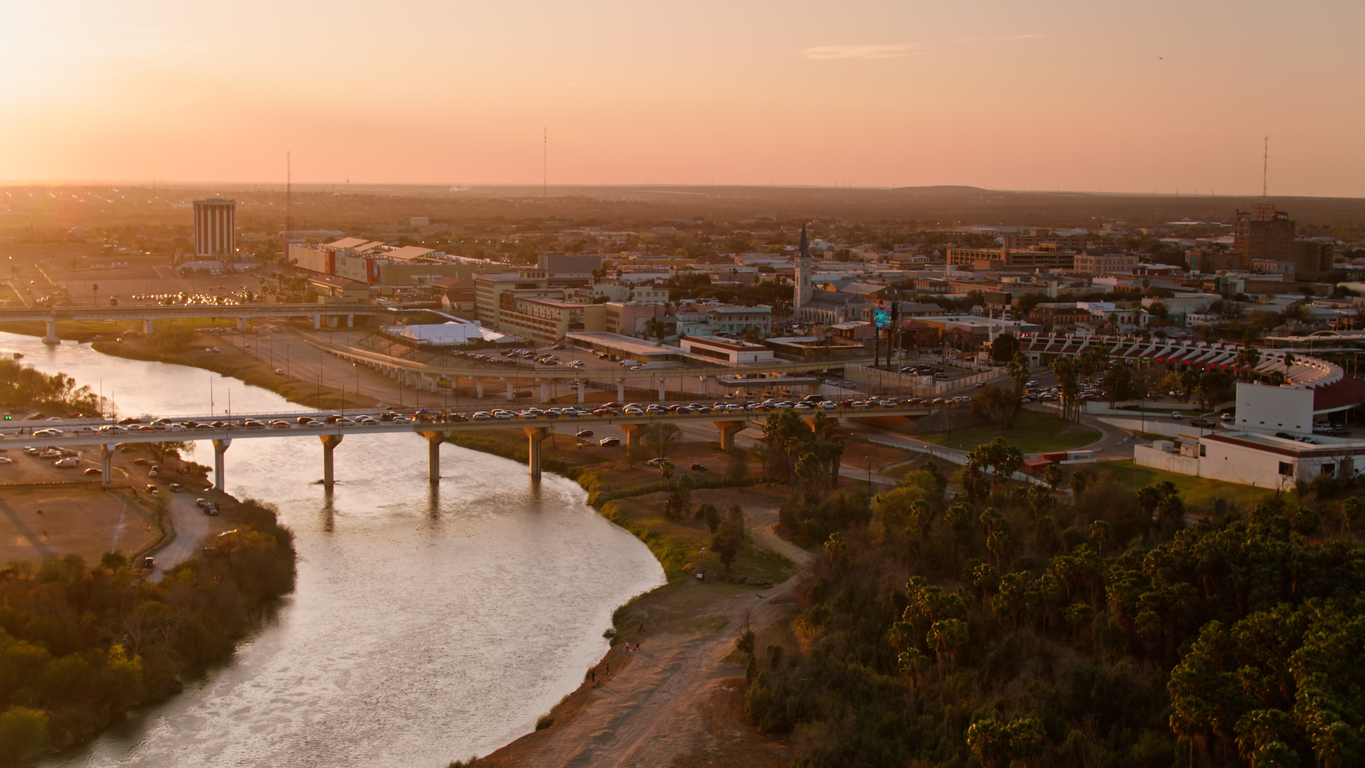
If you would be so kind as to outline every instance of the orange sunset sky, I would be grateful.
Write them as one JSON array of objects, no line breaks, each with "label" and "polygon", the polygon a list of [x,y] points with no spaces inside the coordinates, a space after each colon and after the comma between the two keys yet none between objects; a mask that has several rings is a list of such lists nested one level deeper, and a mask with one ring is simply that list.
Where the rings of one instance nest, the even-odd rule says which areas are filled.
[{"label": "orange sunset sky", "polygon": [[295,182],[541,183],[543,128],[548,130],[550,184],[779,184],[885,186],[960,184],[1009,189],[1259,194],[1263,136],[1270,135],[1269,191],[1275,195],[1365,196],[1365,58],[1358,44],[1365,22],[1362,0],[1289,2],[927,1],[863,2],[348,2],[123,2],[43,0],[0,5],[0,180],[69,180],[283,182],[285,151],[292,151]]}]

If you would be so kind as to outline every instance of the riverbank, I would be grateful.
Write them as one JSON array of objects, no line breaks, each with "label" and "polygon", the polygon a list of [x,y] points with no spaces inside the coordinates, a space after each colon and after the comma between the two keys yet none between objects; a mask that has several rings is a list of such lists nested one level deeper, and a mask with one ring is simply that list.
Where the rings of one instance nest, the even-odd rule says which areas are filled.
[{"label": "riverbank", "polygon": [[97,352],[127,359],[185,365],[211,371],[275,393],[294,403],[321,410],[338,410],[346,408],[375,408],[380,404],[373,399],[321,383],[309,383],[278,373],[266,363],[235,346],[227,344],[211,334],[198,334],[193,343],[180,350],[167,350],[157,346],[153,338],[140,336],[95,341],[91,345]]},{"label": "riverbank", "polygon": [[[787,639],[786,620],[796,609],[796,587],[814,555],[778,537],[774,531],[787,487],[767,487],[755,476],[759,468],[743,459],[743,472],[694,472],[683,468],[702,462],[732,461],[715,443],[682,443],[668,454],[679,470],[671,482],[674,489],[684,475],[699,486],[690,491],[690,513],[682,519],[670,519],[662,513],[670,492],[654,467],[629,462],[623,451],[562,437],[542,446],[542,468],[573,478],[589,493],[589,504],[647,544],[665,569],[669,582],[623,606],[613,614],[610,651],[586,673],[583,683],[540,719],[537,730],[472,763],[479,766],[553,766],[607,760],[632,764],[702,766],[743,762],[756,768],[785,765],[789,757],[785,743],[757,734],[744,717],[746,655],[736,651],[736,640],[748,629],[764,641]],[[724,512],[736,504],[744,510],[749,542],[736,557],[733,579],[726,578],[719,556],[711,550],[711,531],[695,514],[705,504]],[[525,460],[525,440],[504,430],[454,435],[451,443],[521,461]]]}]

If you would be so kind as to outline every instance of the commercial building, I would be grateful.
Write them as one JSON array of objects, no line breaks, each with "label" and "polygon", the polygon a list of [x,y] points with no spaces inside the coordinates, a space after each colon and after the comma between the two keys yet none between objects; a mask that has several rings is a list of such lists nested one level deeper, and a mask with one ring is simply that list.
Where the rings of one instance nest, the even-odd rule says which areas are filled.
[{"label": "commercial building", "polygon": [[549,344],[561,341],[571,332],[595,332],[606,331],[607,306],[603,305],[570,302],[559,299],[503,294],[504,304],[499,310],[497,323],[493,327],[498,331],[519,335],[537,342]]},{"label": "commercial building", "polygon": [[1073,271],[1088,274],[1118,273],[1131,274],[1138,265],[1140,260],[1137,254],[1121,252],[1095,251],[1086,250],[1075,254],[1073,261]]},{"label": "commercial building", "polygon": [[1234,249],[1240,256],[1240,269],[1249,270],[1253,268],[1253,263],[1258,260],[1279,261],[1293,261],[1293,245],[1295,238],[1295,223],[1286,212],[1275,210],[1274,204],[1255,204],[1250,211],[1237,211],[1234,223]]},{"label": "commercial building", "polygon": [[774,362],[773,350],[763,345],[712,337],[699,336],[683,338],[680,343],[683,349],[692,355],[737,365]]},{"label": "commercial building", "polygon": [[235,201],[215,197],[193,201],[195,256],[208,258],[232,257],[235,253]]},{"label": "commercial building", "polygon": [[1299,481],[1307,482],[1321,475],[1354,476],[1365,453],[1365,441],[1336,439],[1319,437],[1314,445],[1271,435],[1247,433],[1213,433],[1200,435],[1182,435],[1175,441],[1156,440],[1151,446],[1134,446],[1135,464],[1157,469],[1264,488],[1290,489]]},{"label": "commercial building", "polygon": [[947,253],[947,263],[958,268],[977,271],[1014,268],[1033,269],[1073,269],[1075,254],[1072,250],[1053,248],[1045,245],[1035,249],[1020,250],[1007,248],[992,249],[949,247]]},{"label": "commercial building", "polygon": [[1234,250],[1208,249],[1187,249],[1185,253],[1187,266],[1191,272],[1206,274],[1214,274],[1220,272],[1241,269],[1241,252]]},{"label": "commercial building", "polygon": [[552,275],[562,274],[589,275],[594,271],[602,269],[603,261],[601,255],[557,255],[543,254],[538,257],[537,264],[540,270]]}]

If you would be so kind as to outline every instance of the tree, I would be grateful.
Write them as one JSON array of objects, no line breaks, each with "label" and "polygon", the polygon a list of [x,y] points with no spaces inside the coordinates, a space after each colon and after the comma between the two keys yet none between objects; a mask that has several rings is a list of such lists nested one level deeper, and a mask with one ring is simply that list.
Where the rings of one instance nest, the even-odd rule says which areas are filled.
[{"label": "tree", "polygon": [[92,283],[91,287],[92,293],[92,304],[98,304],[98,294],[100,286],[96,283]]},{"label": "tree", "polygon": [[682,431],[673,423],[663,422],[652,425],[642,441],[655,452],[655,458],[666,459],[668,452],[682,442]]},{"label": "tree", "polygon": [[1073,471],[1068,480],[1068,485],[1073,494],[1073,499],[1078,499],[1083,494],[1087,487],[1089,482],[1089,477],[1085,472],[1079,471]]},{"label": "tree", "polygon": [[720,523],[713,536],[711,546],[721,559],[722,565],[726,572],[730,572],[739,552],[745,544],[747,536],[747,530],[744,515],[741,507],[734,505],[729,508],[724,519]]},{"label": "tree", "polygon": [[48,714],[43,710],[15,705],[9,708],[0,717],[0,757],[7,765],[23,765],[47,746]]},{"label": "tree", "polygon": [[1062,470],[1060,465],[1054,463],[1048,465],[1043,474],[1044,479],[1047,483],[1050,489],[1055,493],[1062,480]]},{"label": "tree", "polygon": [[659,475],[671,489],[671,480],[675,473],[675,465],[670,461],[665,459],[658,464]]},{"label": "tree", "polygon": [[168,455],[175,454],[178,458],[182,452],[194,452],[196,441],[186,440],[181,441],[164,441],[152,442],[144,444],[157,459],[158,463],[164,463]]},{"label": "tree", "polygon": [[991,357],[993,361],[999,364],[1007,363],[1014,359],[1019,350],[1020,345],[1018,339],[1011,333],[1002,333],[991,342]]},{"label": "tree", "polygon": [[980,391],[969,402],[971,412],[974,416],[987,419],[996,424],[1003,425],[1007,424],[1017,411],[1019,404],[1019,398],[1014,393],[999,386],[992,385]]}]

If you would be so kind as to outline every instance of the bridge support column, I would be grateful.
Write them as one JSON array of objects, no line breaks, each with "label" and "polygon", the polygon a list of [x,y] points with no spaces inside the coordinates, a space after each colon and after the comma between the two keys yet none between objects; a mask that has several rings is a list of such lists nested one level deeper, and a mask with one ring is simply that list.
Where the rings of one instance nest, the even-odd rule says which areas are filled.
[{"label": "bridge support column", "polygon": [[528,439],[528,464],[530,479],[538,481],[541,477],[541,457],[542,441],[548,433],[548,429],[544,427],[526,427],[522,428]]},{"label": "bridge support column", "polygon": [[437,392],[438,384],[437,377],[433,376],[430,380],[429,391],[433,393]]},{"label": "bridge support column", "polygon": [[637,446],[641,437],[648,431],[649,425],[645,424],[625,424],[621,426],[625,434],[626,441],[625,446],[627,450],[631,449]]},{"label": "bridge support column", "polygon": [[515,398],[514,388],[512,382],[508,381],[506,385],[506,398],[508,402],[513,402]]},{"label": "bridge support column", "polygon": [[577,401],[580,405],[585,402],[585,396],[584,385],[582,381],[576,379],[574,382],[574,386],[577,391]]},{"label": "bridge support column", "polygon": [[147,318],[143,320],[143,331],[144,335],[151,335],[154,330],[154,322],[151,318]]},{"label": "bridge support column", "polygon": [[484,396],[484,383],[480,380],[472,380],[474,384],[477,398],[482,399]]},{"label": "bridge support column", "polygon": [[354,314],[347,314],[347,327],[354,327],[354,318],[355,318]]},{"label": "bridge support column", "polygon": [[540,384],[540,403],[543,404],[549,400],[549,388],[547,382],[541,382],[537,379]]},{"label": "bridge support column", "polygon": [[733,451],[735,446],[735,435],[746,426],[744,422],[733,421],[713,422],[718,429],[720,437],[720,447],[722,451],[729,452]]},{"label": "bridge support column", "polygon": [[338,434],[334,435],[319,435],[323,448],[323,484],[325,489],[330,490],[334,485],[334,448],[342,442],[343,435]]},{"label": "bridge support column", "polygon": [[429,466],[428,479],[431,484],[435,484],[439,483],[440,457],[440,446],[445,435],[441,432],[436,432],[423,432],[419,433],[428,440],[428,454]]},{"label": "bridge support column", "polygon": [[225,454],[231,443],[231,438],[224,438],[211,440],[214,450],[215,459],[214,472],[214,488],[219,491],[225,491]]},{"label": "bridge support column", "polygon": [[110,489],[112,484],[112,464],[111,460],[114,453],[115,445],[105,444],[99,445],[101,464],[101,487],[106,490]]},{"label": "bridge support column", "polygon": [[660,377],[658,380],[658,400],[661,402],[665,401],[666,397],[666,387],[664,378]]},{"label": "bridge support column", "polygon": [[618,394],[617,401],[620,402],[624,402],[626,398],[624,392],[625,387],[624,383],[622,379],[617,379],[616,381]]},{"label": "bridge support column", "polygon": [[322,317],[320,314],[314,315],[314,330],[321,330]]},{"label": "bridge support column", "polygon": [[45,337],[43,339],[43,343],[48,344],[57,344],[61,342],[56,331],[56,320],[47,320]]},{"label": "bridge support column", "polygon": [[239,332],[246,332],[249,328],[249,322],[248,318],[244,317],[238,317],[237,320],[237,328]]}]

